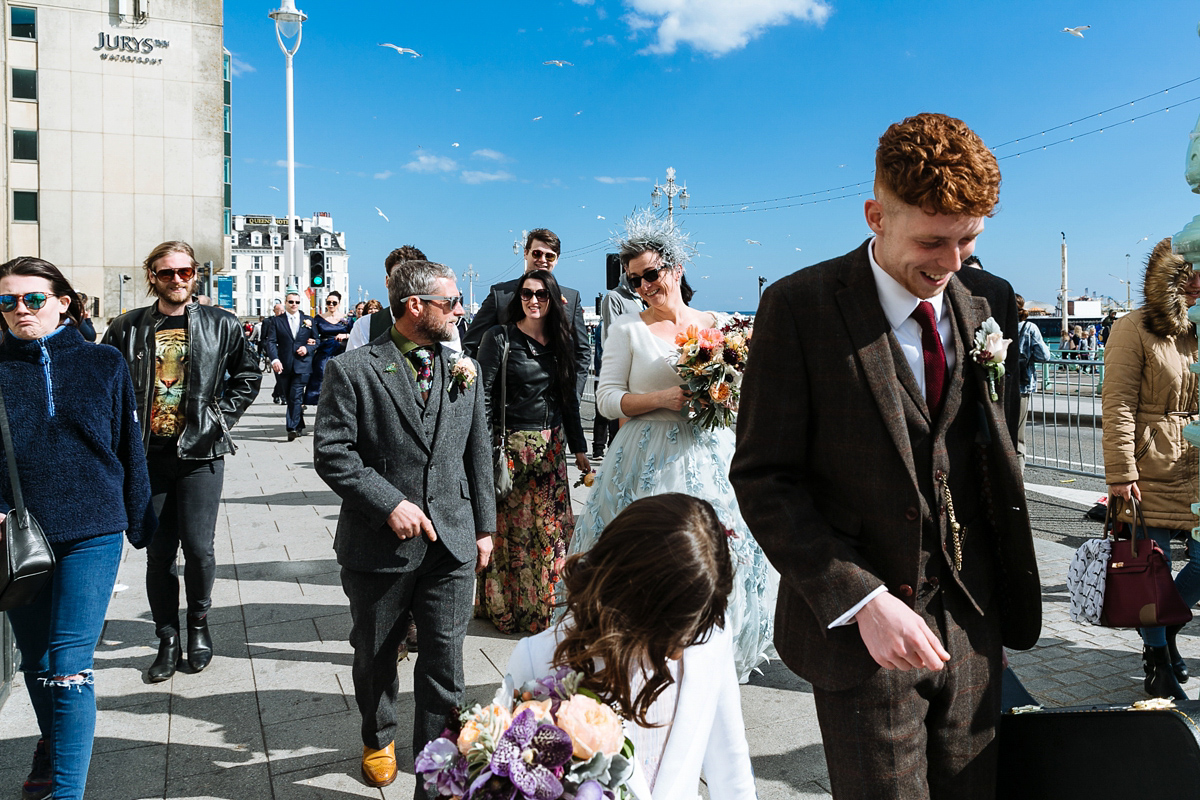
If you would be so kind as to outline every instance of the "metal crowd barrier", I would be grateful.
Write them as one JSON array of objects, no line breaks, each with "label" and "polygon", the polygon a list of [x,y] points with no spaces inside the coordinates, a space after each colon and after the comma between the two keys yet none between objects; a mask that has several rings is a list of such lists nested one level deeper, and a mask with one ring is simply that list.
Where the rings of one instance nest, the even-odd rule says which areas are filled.
[{"label": "metal crowd barrier", "polygon": [[1035,380],[1029,404],[1025,435],[1027,465],[1043,467],[1068,473],[1104,478],[1101,395],[1104,372],[1102,354],[1080,353],[1085,358],[1075,358],[1076,353],[1052,351],[1053,359],[1035,364]]}]

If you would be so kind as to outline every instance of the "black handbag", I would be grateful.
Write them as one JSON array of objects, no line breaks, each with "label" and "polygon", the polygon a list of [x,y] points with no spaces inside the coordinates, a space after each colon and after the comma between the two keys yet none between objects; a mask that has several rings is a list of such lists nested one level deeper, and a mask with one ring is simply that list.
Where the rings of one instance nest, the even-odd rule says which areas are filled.
[{"label": "black handbag", "polygon": [[40,526],[25,506],[16,465],[15,452],[2,391],[0,391],[0,434],[6,454],[14,505],[6,517],[0,535],[0,611],[7,611],[30,603],[41,590],[51,575],[55,564],[54,554]]},{"label": "black handbag", "polygon": [[493,436],[493,455],[496,498],[501,501],[507,499],[513,489],[512,465],[507,453],[506,442],[506,406],[507,398],[506,387],[507,365],[510,347],[510,333],[507,326],[500,368],[499,425]]}]

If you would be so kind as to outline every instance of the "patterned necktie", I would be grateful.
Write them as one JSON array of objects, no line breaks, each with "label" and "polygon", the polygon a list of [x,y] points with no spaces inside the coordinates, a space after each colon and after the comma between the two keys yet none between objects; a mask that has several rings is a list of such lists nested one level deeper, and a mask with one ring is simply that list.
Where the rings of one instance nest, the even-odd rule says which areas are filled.
[{"label": "patterned necktie", "polygon": [[933,305],[928,301],[921,301],[911,316],[920,324],[922,331],[922,341],[927,405],[933,418],[939,415],[945,395],[946,361],[942,340],[938,332]]},{"label": "patterned necktie", "polygon": [[432,354],[429,347],[418,347],[408,352],[408,356],[416,369],[417,375],[417,384],[423,399],[427,400],[429,392],[432,386]]}]

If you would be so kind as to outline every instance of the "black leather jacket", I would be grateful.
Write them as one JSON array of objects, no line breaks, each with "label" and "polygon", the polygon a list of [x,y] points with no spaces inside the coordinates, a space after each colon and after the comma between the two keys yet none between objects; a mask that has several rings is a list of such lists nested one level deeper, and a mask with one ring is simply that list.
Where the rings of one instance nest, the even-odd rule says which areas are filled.
[{"label": "black leather jacket", "polygon": [[494,326],[483,335],[478,354],[489,421],[495,431],[499,422],[498,404],[500,388],[499,375],[505,340],[511,338],[507,369],[507,396],[505,426],[508,430],[545,430],[562,425],[571,453],[587,453],[587,445],[580,417],[578,396],[573,392],[565,403],[558,386],[553,353],[521,332],[514,324]]},{"label": "black leather jacket", "polygon": [[[262,378],[254,351],[249,344],[236,317],[226,311],[193,302],[186,307],[188,346],[188,370],[185,394],[185,426],[178,439],[178,457],[187,460],[208,460],[237,451],[230,430],[257,396]],[[148,446],[150,437],[149,413],[155,388],[155,334],[165,318],[155,304],[130,311],[116,318],[108,327],[102,343],[116,347],[129,363],[142,428],[144,445]]]}]

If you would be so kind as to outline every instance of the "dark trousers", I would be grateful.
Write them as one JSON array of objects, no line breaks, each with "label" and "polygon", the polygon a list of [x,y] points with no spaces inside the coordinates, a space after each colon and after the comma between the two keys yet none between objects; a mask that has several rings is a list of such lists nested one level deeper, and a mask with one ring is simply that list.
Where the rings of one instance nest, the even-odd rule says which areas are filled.
[{"label": "dark trousers", "polygon": [[464,695],[463,644],[472,612],[474,562],[459,563],[440,541],[431,543],[419,567],[407,573],[375,573],[341,569],[341,578],[353,618],[350,642],[354,650],[352,673],[356,701],[362,718],[361,734],[364,745],[379,750],[396,739],[398,690],[397,653],[406,633],[405,615],[410,609],[420,632],[420,646],[414,669],[414,720],[412,744],[414,758],[427,743],[440,735]]},{"label": "dark trousers", "polygon": [[215,577],[214,536],[223,484],[224,458],[196,461],[178,459],[176,446],[151,446],[147,454],[147,464],[150,476],[153,506],[159,520],[159,526],[147,547],[147,565],[146,584],[148,600],[158,637],[163,637],[179,633],[179,584],[177,558],[181,547],[184,555],[184,582],[188,616],[196,620],[205,616],[211,605],[211,595]]},{"label": "dark trousers", "polygon": [[593,440],[592,451],[595,458],[603,455],[606,449],[612,442],[619,429],[619,421],[605,418],[597,411],[594,416],[593,429]]},{"label": "dark trousers", "polygon": [[310,373],[298,374],[291,374],[285,371],[277,376],[277,382],[284,385],[283,396],[287,402],[286,421],[286,430],[299,432],[306,427],[303,417],[303,405],[305,388],[310,378]]},{"label": "dark trousers", "polygon": [[861,685],[837,693],[813,688],[834,800],[901,798],[905,800],[993,800],[996,790],[997,744],[994,733],[1000,716],[1001,664],[1001,639],[994,613],[980,617],[957,590],[939,591],[921,615],[953,658],[938,672],[925,669],[905,671],[880,669]]}]

